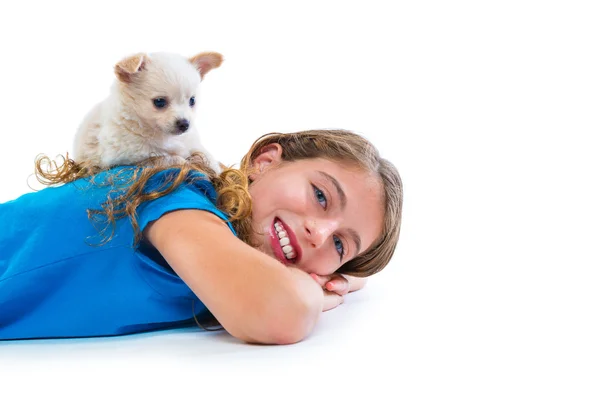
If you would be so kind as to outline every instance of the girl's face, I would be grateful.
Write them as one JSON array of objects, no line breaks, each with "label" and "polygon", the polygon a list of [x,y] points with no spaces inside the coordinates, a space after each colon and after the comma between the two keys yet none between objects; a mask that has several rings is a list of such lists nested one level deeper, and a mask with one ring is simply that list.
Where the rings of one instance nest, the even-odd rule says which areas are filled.
[{"label": "girl's face", "polygon": [[272,144],[265,147],[253,164],[258,172],[249,176],[253,182],[249,189],[253,200],[252,225],[255,231],[253,238],[259,245],[259,249],[287,265],[296,267],[308,273],[327,275],[333,273],[342,265],[368,249],[381,233],[383,225],[383,189],[377,177],[344,164],[321,158],[282,163],[280,145]]}]

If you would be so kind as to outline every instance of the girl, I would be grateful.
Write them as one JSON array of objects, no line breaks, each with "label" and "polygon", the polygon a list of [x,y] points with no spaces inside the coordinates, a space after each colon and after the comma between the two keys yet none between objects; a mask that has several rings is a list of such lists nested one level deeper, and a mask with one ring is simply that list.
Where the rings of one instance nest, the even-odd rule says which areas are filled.
[{"label": "girl", "polygon": [[41,167],[47,158],[37,160],[37,178],[53,186],[0,205],[0,339],[83,337],[119,335],[207,322],[214,320],[234,337],[250,343],[285,344],[298,342],[310,334],[322,311],[338,306],[346,293],[364,286],[365,279],[385,267],[393,255],[399,237],[402,207],[402,183],[398,172],[365,138],[345,130],[320,130],[285,134],[271,133],[258,139],[241,161],[240,169],[228,168],[217,177],[199,157],[192,157],[178,168],[161,166],[160,159],[150,159],[143,164],[100,170],[76,164],[67,157],[63,165],[47,172]]}]

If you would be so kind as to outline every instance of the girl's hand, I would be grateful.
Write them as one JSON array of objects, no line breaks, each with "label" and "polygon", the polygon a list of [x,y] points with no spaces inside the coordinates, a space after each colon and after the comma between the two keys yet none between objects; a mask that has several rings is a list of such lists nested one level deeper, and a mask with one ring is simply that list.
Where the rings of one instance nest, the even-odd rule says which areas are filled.
[{"label": "girl's hand", "polygon": [[343,296],[350,292],[353,292],[363,288],[366,284],[368,278],[362,278],[346,275],[336,273],[324,276],[311,273],[310,276],[324,289],[338,294]]},{"label": "girl's hand", "polygon": [[346,295],[349,291],[349,282],[343,275],[339,274],[333,274],[324,276],[311,273],[310,275],[324,290],[335,293],[341,296]]},{"label": "girl's hand", "polygon": [[323,289],[325,298],[323,312],[334,308],[343,303],[344,296],[350,292],[361,289],[366,283],[367,278],[360,278],[338,274],[334,274],[323,276],[312,273],[310,275]]}]

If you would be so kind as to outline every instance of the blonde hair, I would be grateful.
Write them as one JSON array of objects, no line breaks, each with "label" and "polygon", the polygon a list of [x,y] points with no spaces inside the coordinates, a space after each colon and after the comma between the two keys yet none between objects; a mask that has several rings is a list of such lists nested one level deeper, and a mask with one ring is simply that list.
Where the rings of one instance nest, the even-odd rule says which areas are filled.
[{"label": "blonde hair", "polygon": [[[250,244],[251,232],[252,201],[249,191],[249,176],[252,171],[252,163],[263,147],[276,142],[282,147],[282,161],[289,162],[304,159],[321,158],[345,163],[377,176],[381,181],[384,193],[384,224],[379,238],[363,253],[341,266],[337,272],[360,277],[370,276],[380,271],[388,264],[394,253],[399,239],[403,199],[403,186],[399,173],[392,163],[380,156],[378,150],[366,139],[360,135],[346,130],[311,130],[292,133],[268,133],[257,139],[242,159],[239,169],[227,168],[218,176],[208,166],[201,154],[197,153],[188,158],[184,164],[176,166],[170,183],[153,192],[145,192],[144,188],[154,175],[170,167],[163,164],[161,158],[150,158],[136,165],[125,190],[119,196],[107,198],[99,210],[87,210],[91,220],[98,220],[98,216],[109,223],[113,231],[103,242],[110,240],[114,231],[116,220],[128,216],[135,233],[135,244],[141,239],[136,210],[141,203],[166,196],[187,180],[192,172],[200,172],[214,184],[217,194],[217,207],[227,215],[240,239]],[[82,178],[92,178],[102,169],[82,163],[77,163],[67,155],[60,166],[45,156],[37,157],[35,164],[35,175],[40,182],[46,185],[55,185],[69,183]]]}]

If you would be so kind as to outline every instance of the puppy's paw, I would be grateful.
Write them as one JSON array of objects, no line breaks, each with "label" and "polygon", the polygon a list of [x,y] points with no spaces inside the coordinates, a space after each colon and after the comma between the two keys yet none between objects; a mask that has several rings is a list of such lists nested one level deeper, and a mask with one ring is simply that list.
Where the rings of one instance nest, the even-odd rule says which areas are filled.
[{"label": "puppy's paw", "polygon": [[191,152],[190,159],[194,162],[201,163],[213,170],[217,176],[221,174],[223,170],[223,168],[219,162],[208,152],[204,150],[195,150]]},{"label": "puppy's paw", "polygon": [[211,159],[209,163],[210,167],[214,170],[217,176],[221,174],[223,170],[222,166],[221,165],[217,160],[213,159]]}]

